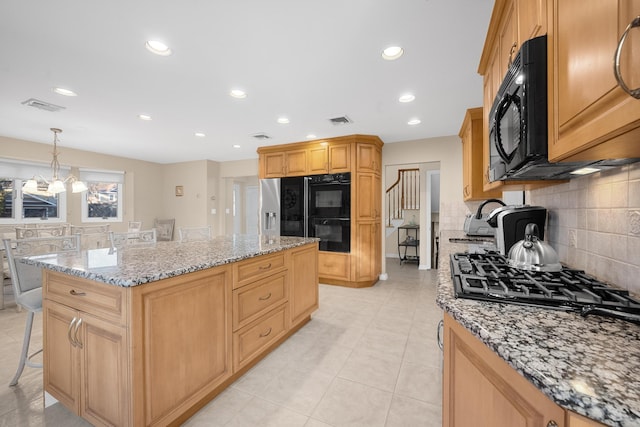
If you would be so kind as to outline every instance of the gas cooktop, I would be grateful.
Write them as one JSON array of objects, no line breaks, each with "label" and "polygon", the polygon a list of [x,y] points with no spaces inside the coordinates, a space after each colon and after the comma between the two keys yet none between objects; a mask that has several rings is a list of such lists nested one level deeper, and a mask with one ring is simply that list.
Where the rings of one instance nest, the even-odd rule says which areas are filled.
[{"label": "gas cooktop", "polygon": [[640,324],[640,301],[631,297],[628,291],[612,287],[590,276],[583,271],[566,268],[559,272],[540,272],[517,269],[508,265],[505,257],[497,252],[486,253],[456,253],[450,255],[451,272],[456,297],[488,301],[535,306],[578,312],[584,316],[594,314],[618,318]]}]

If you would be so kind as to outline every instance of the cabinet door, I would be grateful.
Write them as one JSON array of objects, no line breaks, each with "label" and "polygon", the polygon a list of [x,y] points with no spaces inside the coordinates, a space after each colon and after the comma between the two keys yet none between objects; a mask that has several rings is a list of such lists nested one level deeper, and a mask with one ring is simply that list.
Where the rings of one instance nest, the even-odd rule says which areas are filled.
[{"label": "cabinet door", "polygon": [[450,427],[516,427],[547,426],[550,421],[555,421],[557,426],[561,427],[565,425],[564,410],[551,401],[546,396],[520,375],[486,346],[452,318],[445,314],[444,319],[444,367],[443,402],[443,426]]},{"label": "cabinet door", "polygon": [[144,419],[136,420],[136,425],[166,425],[174,421],[176,414],[180,414],[205,397],[231,375],[231,337],[232,329],[231,306],[231,266],[221,266],[161,281],[149,287],[143,286],[133,288],[133,315],[140,320],[132,333],[132,340],[137,343],[144,343],[144,348],[134,348],[134,358],[139,358],[143,366],[144,378],[140,372],[134,377],[136,389],[141,390],[134,405],[143,409]]},{"label": "cabinet door", "polygon": [[371,172],[379,174],[381,171],[381,151],[379,147],[373,144],[358,143],[356,144],[357,160],[357,172]]},{"label": "cabinet door", "polygon": [[286,176],[302,176],[307,174],[307,150],[295,150],[286,152],[286,161],[285,165],[286,171]]},{"label": "cabinet door", "polygon": [[496,197],[501,197],[501,191],[497,190],[489,191],[484,190],[484,181],[486,176],[483,172],[483,136],[484,132],[483,119],[483,108],[468,109],[459,134],[462,140],[463,152],[463,196],[464,200],[479,200]]},{"label": "cabinet door", "polygon": [[350,158],[351,146],[348,144],[340,144],[336,145],[329,145],[329,172],[334,173],[351,172]]},{"label": "cabinet door", "polygon": [[318,264],[319,276],[324,279],[331,279],[343,281],[350,281],[350,261],[351,257],[348,253],[326,252],[319,252],[318,259]]},{"label": "cabinet door", "polygon": [[297,249],[292,249],[290,253],[290,298],[290,311],[293,326],[318,308],[318,256],[317,245],[312,245]]},{"label": "cabinet door", "polygon": [[518,38],[520,46],[524,41],[546,34],[547,30],[546,22],[547,18],[546,13],[546,0],[519,0],[517,3],[518,27]]},{"label": "cabinet door", "polygon": [[357,173],[356,188],[351,192],[356,194],[356,220],[371,220],[380,218],[381,206],[381,197],[380,193],[381,189],[381,180],[380,176],[373,174],[367,174]]},{"label": "cabinet door", "polygon": [[375,282],[378,278],[379,272],[377,269],[380,264],[376,259],[376,254],[380,254],[380,239],[375,236],[379,236],[379,223],[372,221],[367,222],[360,222],[356,224],[356,239],[355,248],[358,255],[355,259],[355,282]]},{"label": "cabinet door", "polygon": [[[553,71],[550,92],[553,96],[550,118],[550,135],[549,156],[552,162],[568,158],[573,160],[633,157],[640,155],[640,146],[630,130],[634,130],[636,137],[640,132],[640,101],[631,97],[618,87],[614,76],[612,63],[617,45],[623,30],[640,11],[640,0],[603,1],[599,0],[554,0],[553,5],[553,28],[550,27],[553,57],[551,65]],[[640,56],[639,51],[640,37],[636,29],[631,31],[630,37],[621,54],[622,72],[629,87],[640,87]],[[618,137],[609,144],[600,144]]]},{"label": "cabinet door", "polygon": [[327,145],[317,144],[319,145],[309,148],[309,174],[323,174],[329,172],[329,156],[328,149]]},{"label": "cabinet door", "polygon": [[78,353],[68,337],[76,332],[72,327],[72,320],[78,318],[77,311],[55,302],[45,300],[43,314],[43,337],[45,352],[43,359],[43,375],[44,389],[65,406],[77,414],[80,412],[80,362]]},{"label": "cabinet door", "polygon": [[131,400],[129,384],[128,337],[126,328],[105,321],[85,313],[79,313],[82,321],[77,337],[78,349],[80,356],[80,372],[81,402],[80,415],[94,425],[125,425],[129,423],[130,405]]},{"label": "cabinet door", "polygon": [[285,156],[284,152],[279,152],[277,153],[268,153],[264,154],[262,159],[263,169],[263,174],[262,178],[277,178],[285,176]]},{"label": "cabinet door", "polygon": [[499,55],[497,59],[498,62],[500,81],[503,80],[511,61],[514,59],[517,54],[520,44],[518,40],[516,8],[516,2],[512,1],[507,5],[507,9],[504,15],[499,36]]}]

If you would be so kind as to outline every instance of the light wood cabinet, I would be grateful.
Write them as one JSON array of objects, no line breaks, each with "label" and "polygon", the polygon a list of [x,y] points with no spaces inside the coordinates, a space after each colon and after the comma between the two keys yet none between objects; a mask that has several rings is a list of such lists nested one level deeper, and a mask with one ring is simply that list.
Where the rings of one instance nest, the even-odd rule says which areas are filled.
[{"label": "light wood cabinet", "polygon": [[546,426],[553,420],[558,427],[565,426],[565,411],[554,403],[501,359],[479,340],[448,315],[444,315],[444,372],[443,395],[443,426],[452,427],[465,427],[473,425],[479,427],[515,427]]},{"label": "light wood cabinet", "polygon": [[[378,137],[369,135],[351,135],[321,140],[262,147],[258,148],[260,171],[259,178],[274,178],[287,176],[282,171],[281,164],[285,162],[285,156],[294,151],[304,150],[307,154],[307,175],[330,173],[351,173],[351,251],[347,254],[338,254],[330,252],[320,252],[318,266],[320,279],[324,283],[355,287],[371,286],[377,281],[382,269],[382,238],[373,239],[369,237],[360,240],[357,234],[359,221],[368,222],[367,228],[376,223],[379,236],[381,232],[382,200],[381,178],[382,168],[382,142]],[[361,257],[371,257],[372,253],[376,259],[362,261]],[[270,162],[274,165],[271,169],[265,166]],[[368,264],[369,272],[364,270]]]},{"label": "light wood cabinet", "polygon": [[318,273],[318,252],[316,247],[312,246],[308,246],[291,250],[287,253],[290,258],[290,264],[289,276],[291,281],[290,294],[290,311],[292,324],[296,324],[309,315],[318,308],[319,302],[318,285],[317,281]]},{"label": "light wood cabinet", "polygon": [[560,407],[512,368],[484,344],[446,313],[444,319],[443,423],[443,427],[464,427],[473,425],[479,427],[528,427],[532,426],[583,427],[603,427],[603,424]]},{"label": "light wood cabinet", "polygon": [[[640,0],[549,0],[548,6],[551,23],[549,27],[549,107],[549,157],[551,161],[568,160],[595,160],[617,158],[640,157],[640,101],[627,94],[617,85],[613,70],[614,53],[625,27],[640,13]],[[635,29],[630,32],[621,52],[622,75],[630,88],[640,87],[640,31]]]},{"label": "light wood cabinet", "polygon": [[292,176],[302,176],[307,174],[307,150],[301,149],[289,151],[272,153],[266,153],[262,158],[261,164],[260,166],[262,170],[261,177],[268,178],[274,178]]},{"label": "light wood cabinet", "polygon": [[472,200],[481,200],[491,198],[500,198],[502,194],[500,190],[483,190],[488,183],[487,175],[483,173],[483,133],[484,129],[483,122],[483,107],[467,110],[459,135],[462,141],[463,163],[463,198],[465,201]]},{"label": "light wood cabinet", "polygon": [[[43,337],[45,349],[43,382],[45,390],[78,415],[95,425],[127,425],[130,421],[131,410],[128,362],[129,335],[127,328],[115,322],[106,320],[79,309],[81,307],[93,311],[99,307],[104,307],[91,286],[83,287],[80,280],[70,280],[65,283],[72,283],[73,293],[67,298],[61,294],[62,280],[50,280],[47,287],[60,295],[67,305],[51,300],[45,306],[43,312]],[[113,312],[110,320],[119,318],[119,313]],[[120,294],[107,291],[103,294]]]},{"label": "light wood cabinet", "polygon": [[377,259],[380,258],[380,245],[377,244],[381,237],[381,228],[379,222],[369,221],[360,221],[356,223],[356,233],[355,246],[361,255],[355,260],[356,264],[355,269],[355,282],[365,284],[377,281],[380,273],[380,261]]},{"label": "light wood cabinet", "polygon": [[307,321],[318,306],[318,243],[314,243],[133,287],[119,287],[47,270],[43,274],[44,389],[65,406],[96,426],[176,425],[184,421]]},{"label": "light wood cabinet", "polygon": [[325,141],[313,146],[308,150],[309,164],[308,171],[310,175],[332,173],[337,173],[350,172],[351,168],[350,161],[350,156],[351,148],[349,144],[331,144]]}]

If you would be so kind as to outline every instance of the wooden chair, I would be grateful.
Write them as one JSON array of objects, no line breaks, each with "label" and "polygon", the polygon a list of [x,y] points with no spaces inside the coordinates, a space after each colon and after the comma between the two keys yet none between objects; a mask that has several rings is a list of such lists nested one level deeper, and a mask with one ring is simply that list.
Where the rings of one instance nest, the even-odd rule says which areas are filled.
[{"label": "wooden chair", "polygon": [[3,243],[10,269],[13,289],[16,303],[28,311],[26,324],[18,368],[10,384],[12,387],[17,384],[25,366],[41,368],[42,364],[32,362],[31,358],[40,353],[41,349],[29,355],[29,350],[34,314],[42,311],[42,280],[41,267],[30,265],[17,261],[21,258],[35,255],[69,253],[79,253],[80,245],[80,238],[77,234],[72,236],[62,236],[38,238],[18,239],[14,240],[8,239],[3,239]]},{"label": "wooden chair", "polygon": [[131,246],[138,246],[154,244],[157,242],[156,229],[152,229],[135,232],[109,232],[111,247],[119,248]]},{"label": "wooden chair", "polygon": [[173,240],[173,234],[175,223],[175,219],[156,219],[154,222],[154,227],[157,233],[157,241],[169,241]]},{"label": "wooden chair", "polygon": [[110,245],[109,233],[110,229],[110,224],[103,224],[101,225],[75,226],[71,224],[70,228],[71,235],[80,234],[81,246],[83,250],[93,249],[109,247]]},{"label": "wooden chair", "polygon": [[211,226],[198,226],[196,227],[181,227],[179,230],[179,238],[181,242],[190,241],[203,241],[211,239]]}]

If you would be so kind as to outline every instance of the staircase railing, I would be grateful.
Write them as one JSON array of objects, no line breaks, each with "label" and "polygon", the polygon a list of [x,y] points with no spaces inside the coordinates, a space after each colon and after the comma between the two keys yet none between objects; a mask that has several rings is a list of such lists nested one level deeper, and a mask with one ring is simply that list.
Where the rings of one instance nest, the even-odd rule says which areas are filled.
[{"label": "staircase railing", "polygon": [[404,209],[411,209],[420,210],[420,170],[417,168],[410,168],[408,169],[399,169],[397,179],[386,191],[386,198],[388,217],[387,222],[387,226],[392,226],[392,220],[404,218]]}]

